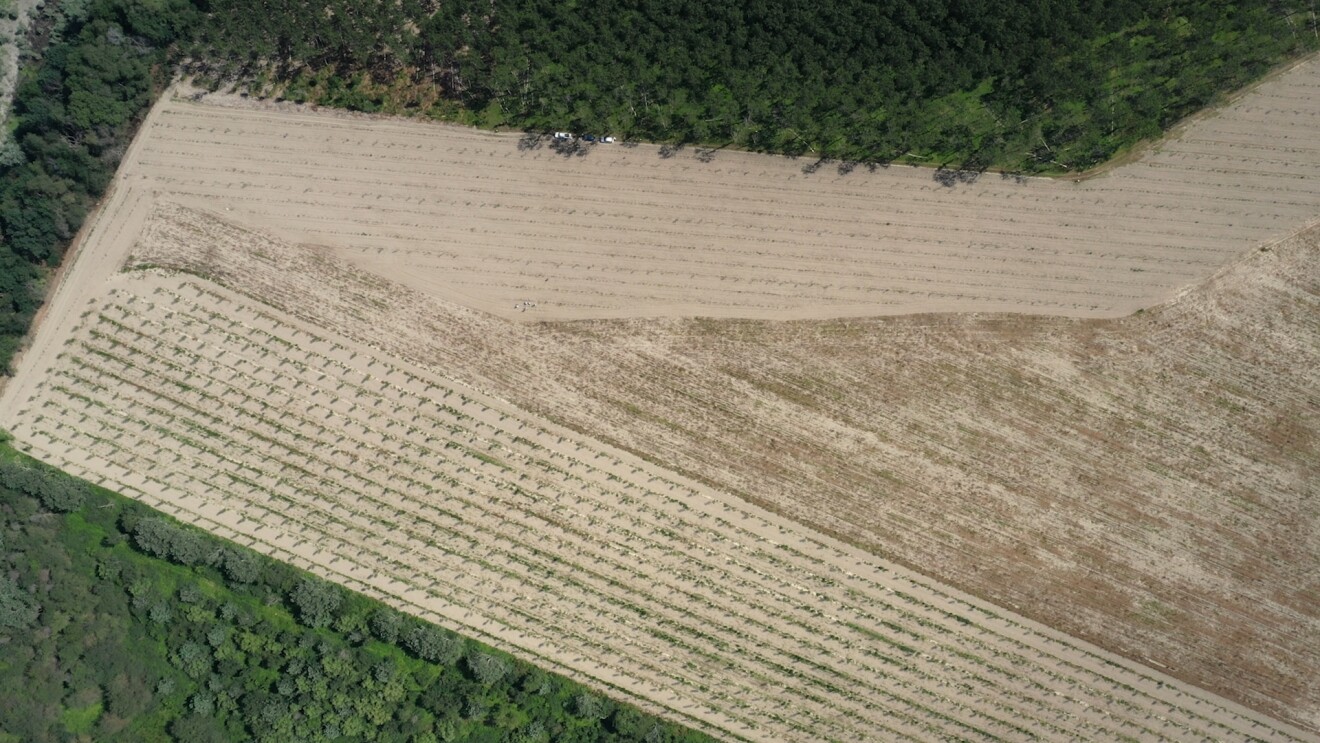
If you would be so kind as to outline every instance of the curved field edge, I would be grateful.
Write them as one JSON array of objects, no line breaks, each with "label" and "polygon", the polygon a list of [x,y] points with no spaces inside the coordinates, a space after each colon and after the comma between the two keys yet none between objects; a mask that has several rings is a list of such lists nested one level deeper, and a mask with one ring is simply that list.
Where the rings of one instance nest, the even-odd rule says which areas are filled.
[{"label": "curved field edge", "polygon": [[1239,255],[1320,213],[1320,149],[1307,145],[1317,135],[1320,65],[1313,59],[1182,132],[1179,139],[1104,178],[1074,183],[988,179],[947,190],[914,169],[806,174],[782,158],[726,152],[707,162],[684,155],[665,158],[651,148],[602,145],[579,157],[471,129],[254,104],[229,96],[207,96],[197,103],[183,90],[159,103],[137,141],[123,186],[224,214],[226,220],[320,247],[357,265],[435,296],[520,321],[646,316],[799,319],[946,311],[1014,312],[1113,318],[1165,299]]},{"label": "curved field edge", "polygon": [[[37,59],[21,72],[28,85],[19,89],[18,139],[6,143],[0,199],[0,230],[7,236],[0,244],[6,267],[0,287],[3,333],[0,337],[0,368],[6,373],[41,302],[50,267],[55,265],[93,202],[98,198],[126,140],[147,104],[148,93],[172,66],[171,44],[207,31],[188,2],[170,2],[151,5],[109,2],[86,5],[50,6],[57,61],[95,56],[102,61],[95,65],[48,65]],[[273,26],[231,28],[220,34],[229,53],[217,62],[218,68],[243,76],[244,60],[279,57],[277,45],[254,56]],[[384,109],[404,112],[436,103],[436,69],[403,70],[401,86],[383,95]],[[1272,46],[1288,39],[1304,46],[1314,38],[1304,33],[1308,21],[1314,31],[1315,13],[1293,19],[1292,9],[1279,6],[1266,24],[1246,24],[1250,33],[1264,33]],[[944,109],[961,105],[969,118],[986,124],[978,94],[926,102],[942,126],[967,127]],[[1216,33],[1198,22],[1189,26],[1184,15],[1172,14],[1147,29],[1158,34]],[[325,97],[347,107],[379,93],[379,85],[350,85],[340,79],[337,95]],[[1229,32],[1215,37],[1216,43],[1258,54],[1265,48],[1239,33]],[[431,75],[431,92],[418,100],[416,84],[408,75]],[[365,28],[337,29],[335,33],[375,33],[370,26],[379,20],[371,13]],[[234,14],[227,20],[266,18],[267,11]],[[1285,23],[1290,33],[1270,35],[1266,27]],[[1258,66],[1220,65],[1221,70],[1263,69]],[[326,59],[302,61],[327,72]],[[1198,101],[1214,100],[1213,91],[1199,90]],[[113,85],[103,84],[99,76],[106,71],[116,79]],[[1221,80],[1210,88],[1238,87],[1236,82]],[[419,27],[406,21],[400,27],[412,35]],[[826,152],[829,157],[844,157],[848,169],[851,155]],[[318,75],[311,88],[327,83],[325,75]],[[135,100],[125,101],[126,89],[137,92]],[[1032,13],[1027,20],[1033,24],[1045,16]],[[973,132],[972,140],[995,140]],[[287,58],[296,73],[301,61]],[[299,27],[290,41],[308,29]],[[477,121],[493,124],[484,114]],[[1178,64],[1176,71],[1196,67]],[[350,56],[364,50],[346,49]],[[399,8],[390,6],[390,18]],[[366,48],[378,48],[373,39]]]},{"label": "curved field edge", "polygon": [[62,725],[70,733],[95,733],[98,740],[282,740],[292,733],[310,740],[335,740],[335,729],[361,740],[486,740],[492,735],[522,735],[526,739],[709,741],[707,737],[655,719],[560,676],[548,674],[488,646],[409,617],[363,594],[342,592],[299,569],[42,464],[0,442],[0,508],[5,524],[6,572],[1,634],[13,645],[31,645],[27,654],[13,653],[0,671],[9,687],[28,691],[0,702],[0,734],[31,741],[55,740]]},{"label": "curved field edge", "polygon": [[1315,604],[1306,598],[1316,578],[1314,497],[1316,452],[1315,371],[1315,232],[1311,230],[1264,249],[1167,305],[1117,321],[1076,321],[1008,316],[941,316],[784,323],[704,320],[597,322],[519,327],[406,292],[376,278],[212,218],[191,215],[181,224],[214,240],[206,250],[171,238],[161,222],[139,246],[140,260],[197,271],[310,321],[339,328],[393,355],[420,360],[569,426],[937,576],[1018,610],[1285,718],[1306,721],[1314,708]]},{"label": "curved field edge", "polygon": [[[783,740],[887,740],[953,734],[988,740],[1046,739],[1085,729],[1088,735],[1187,738],[1245,733],[1284,740],[1302,736],[1229,704],[879,562],[582,438],[572,438],[495,400],[302,325],[245,307],[238,295],[148,274],[130,278],[93,306],[56,367],[13,421],[19,443],[35,454],[116,486],[145,501],[361,590],[379,591],[514,650],[557,659],[576,674],[609,683],[728,737]],[[797,681],[784,689],[773,683],[782,674]]]}]

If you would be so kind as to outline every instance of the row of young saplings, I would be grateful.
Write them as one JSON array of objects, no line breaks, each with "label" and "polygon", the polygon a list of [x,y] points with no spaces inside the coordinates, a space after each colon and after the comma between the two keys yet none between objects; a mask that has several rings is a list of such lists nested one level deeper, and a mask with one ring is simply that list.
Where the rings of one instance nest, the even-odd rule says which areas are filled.
[{"label": "row of young saplings", "polygon": [[[169,502],[143,498],[168,511],[189,518],[206,510],[187,507],[183,493],[205,494],[195,497],[214,507],[213,516],[221,516],[235,508],[245,513],[243,521],[251,523],[242,533],[250,539],[283,535],[298,535],[294,548],[310,539],[327,544],[344,544],[348,549],[339,549],[328,563],[335,574],[360,582],[375,580],[383,571],[395,583],[427,594],[428,598],[438,599],[446,605],[478,606],[484,594],[460,591],[441,592],[444,582],[380,547],[370,548],[342,542],[355,528],[353,524],[331,514],[323,519],[327,527],[290,517],[287,508],[304,505],[287,499],[266,497],[250,488],[221,488],[208,479],[186,471],[173,471],[162,476],[147,475],[143,479],[171,494]],[[64,437],[57,434],[41,434],[53,444],[70,447],[78,451],[90,451],[107,459],[158,468],[168,457],[171,451],[161,448],[146,457],[135,456],[134,449],[146,451],[151,441],[142,439],[125,447],[123,437],[130,432],[116,427],[111,436],[101,436],[78,429]],[[496,604],[499,611],[512,615],[522,614],[530,630],[522,633],[530,639],[541,639],[543,643],[561,643],[563,638],[554,633],[537,633],[541,617],[525,612],[520,602]],[[578,651],[591,655],[607,648],[591,633],[580,633],[569,638],[578,641]],[[474,622],[466,626],[469,632],[503,643],[509,638],[491,633],[483,626]],[[341,561],[345,567],[359,567],[358,572],[333,570],[333,566]],[[124,488],[122,481],[102,481],[105,486]],[[536,646],[528,644],[524,651],[540,656]],[[374,536],[367,544],[377,544],[382,541]],[[78,462],[69,462],[69,468],[78,469]],[[700,718],[692,718],[693,722],[708,725]],[[545,660],[554,660],[560,656],[546,655]],[[424,609],[434,609],[434,605],[418,605]],[[688,714],[676,707],[672,711],[684,715]],[[397,600],[404,594],[391,593]]]},{"label": "row of young saplings", "polygon": [[[1083,651],[1085,655],[1089,656],[1098,663],[1107,665],[1113,663],[1109,659],[1096,656],[1089,651]],[[1136,671],[1142,681],[1149,682],[1154,685],[1162,685],[1162,681],[1143,675],[1140,671]],[[1061,647],[1069,647],[1066,642],[1059,641],[1051,637],[1045,637],[1046,641],[1052,644],[1057,644]],[[1126,685],[1120,682],[1114,685],[1115,690],[1122,690]],[[1183,698],[1183,693],[1180,691],[1174,691],[1173,696],[1179,699]],[[1230,714],[1233,718],[1237,715]],[[1214,706],[1212,702],[1210,706]]]},{"label": "row of young saplings", "polygon": [[[1117,684],[1114,684],[1114,689],[1129,689],[1126,684],[1123,684],[1123,682],[1117,682]],[[1101,662],[1111,662],[1101,658]],[[1181,692],[1176,694],[1181,698]]]},{"label": "row of young saplings", "polygon": [[[115,441],[120,441],[121,438],[123,438],[123,436],[117,436],[115,439]],[[163,450],[161,454],[165,454]]]}]

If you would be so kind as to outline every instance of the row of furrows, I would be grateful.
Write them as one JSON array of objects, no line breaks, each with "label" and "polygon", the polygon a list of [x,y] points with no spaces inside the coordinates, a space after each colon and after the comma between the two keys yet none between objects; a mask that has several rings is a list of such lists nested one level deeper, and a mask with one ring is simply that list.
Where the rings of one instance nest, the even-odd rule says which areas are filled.
[{"label": "row of furrows", "polygon": [[[940,257],[984,259],[987,251],[1039,254],[1035,256],[1012,255],[1001,260],[1028,258],[1052,268],[1057,262],[1042,260],[1040,256],[1064,256],[1070,261],[1082,257],[1083,245],[1091,245],[1098,260],[1152,263],[1159,265],[1173,263],[1202,264],[1194,258],[1199,252],[1211,257],[1222,254],[1223,248],[1205,247],[1200,240],[1162,250],[1177,250],[1175,255],[1150,255],[1150,241],[1126,242],[1116,234],[1091,240],[1055,233],[1035,235],[1007,228],[998,231],[902,222],[896,226],[916,230],[910,237],[876,234],[873,242],[848,247],[841,242],[865,242],[856,232],[804,229],[798,238],[783,236],[796,228],[774,229],[774,235],[738,239],[745,242],[800,252],[802,246],[817,242],[825,235],[841,239],[830,247],[855,253],[855,258],[871,261],[878,251],[884,255],[908,255],[930,259],[929,248],[917,249],[914,244],[967,251],[969,245],[976,246],[977,252],[940,253]],[[359,215],[352,220],[358,227],[375,225],[385,229],[387,233],[351,233],[355,238],[413,242],[435,241],[435,214],[431,211],[394,206],[371,209],[372,219]],[[278,214],[267,211],[273,207],[268,195],[226,195],[231,202],[248,204],[244,211],[255,217],[290,219],[288,208],[297,203],[312,211],[293,215],[297,223],[306,225],[325,224],[324,234],[339,234],[328,228],[343,229],[344,216],[324,215],[324,203],[313,199],[291,199],[280,201]],[[698,254],[703,250],[699,243],[673,243],[674,225],[643,228],[632,226],[602,226],[598,219],[564,223],[565,234],[574,231],[617,231],[635,235],[654,234],[657,243]],[[728,250],[730,255],[818,263],[841,262],[847,257],[744,247]],[[1067,250],[1045,248],[1038,250],[1020,248],[1014,243],[1029,238],[1062,241],[1075,248]],[[680,233],[684,239],[725,240],[728,230],[705,233],[689,229]],[[210,190],[190,191],[183,186],[172,190],[173,197],[207,199],[215,195]],[[520,225],[527,221],[513,218],[487,218],[491,221]],[[618,244],[602,238],[578,239],[574,242],[597,242],[607,245]],[[545,238],[547,233],[513,232],[509,235]],[[659,221],[663,218],[638,216],[639,221]],[[1090,261],[1064,265],[1094,267]],[[634,239],[625,245],[647,245]],[[193,186],[204,187],[208,184],[199,181]],[[1128,247],[1132,252],[1113,252]],[[1156,236],[1166,243],[1168,235]],[[986,239],[998,235],[999,242]],[[966,233],[953,238],[953,233]]]},{"label": "row of furrows", "polygon": [[[552,171],[533,186],[517,187],[524,182],[522,167],[481,161],[443,163],[446,169],[416,174],[426,180],[412,184],[396,171],[392,180],[364,177],[361,166],[350,164],[332,164],[303,157],[285,162],[262,146],[260,164],[218,166],[212,171],[262,180],[263,184],[272,177],[287,180],[287,185],[265,185],[261,188],[307,191],[306,178],[315,178],[324,183],[342,182],[369,189],[352,194],[363,196],[433,193],[437,181],[463,179],[466,193],[515,195],[540,200],[571,192],[577,201],[582,194],[600,191],[601,197],[587,199],[636,207],[694,208],[708,210],[714,198],[721,204],[782,204],[775,196],[809,197],[817,193],[799,184],[776,186],[751,181],[733,193],[719,183],[685,182],[644,186],[613,182],[606,188],[563,171]],[[956,201],[943,189],[903,188],[901,203],[914,205],[916,214],[955,210],[960,214],[972,213],[988,218],[1003,218],[1001,201],[1015,200],[1014,217],[1054,223],[1061,215],[1072,215],[1073,220],[1094,211],[1096,203],[1094,188],[1070,189],[1046,185],[1047,190],[1001,189],[992,193],[961,193]],[[851,213],[875,210],[876,200],[885,193],[846,193],[834,187],[821,201],[793,203],[791,207],[817,213]],[[144,162],[184,174],[188,162],[195,164],[196,149],[169,149],[167,135],[153,145]],[[1113,201],[1107,204],[1117,215],[1160,208],[1160,203],[1150,204],[1134,200],[1131,195],[1102,189]],[[1223,212],[1200,201],[1180,207],[1210,216]],[[520,177],[514,180],[498,172],[505,169],[518,172]],[[1243,200],[1241,194],[1222,194],[1227,201]],[[1157,168],[1148,171],[1151,177],[1161,177]],[[1150,219],[1136,218],[1134,222],[1142,225]],[[331,175],[338,172],[352,175],[342,178]],[[633,196],[619,201],[619,193]],[[200,141],[191,144],[216,146]],[[292,177],[301,168],[308,171]],[[496,190],[481,184],[496,184]],[[699,193],[704,185],[710,193]]]},{"label": "row of furrows", "polygon": [[[195,131],[199,133],[214,133],[214,124],[191,127],[174,123],[165,123],[166,135],[161,139],[211,145],[227,143],[237,149],[259,146],[262,155],[281,151],[296,156],[306,151],[298,147],[285,147],[280,143],[289,141],[287,137],[276,138],[270,135],[267,127],[235,132],[219,137],[199,139],[186,139],[168,136],[176,132]],[[426,163],[425,159],[412,156],[401,156],[394,159],[387,155],[382,158],[386,161],[393,160],[397,166],[414,168]],[[452,158],[454,145],[447,139],[439,140],[430,140],[432,152],[442,152]],[[287,164],[315,166],[319,169],[333,169],[337,167],[332,163],[313,161],[304,157]],[[487,155],[487,160],[473,160],[456,163],[468,166],[480,164],[485,168],[493,167],[488,159],[495,154],[495,150],[477,150]],[[783,173],[760,172],[761,177],[784,177]],[[854,195],[859,198],[868,198],[869,194],[859,190]],[[337,166],[347,171],[353,167],[351,163]],[[323,151],[322,142],[318,139],[318,151]],[[177,109],[166,112],[178,117]],[[372,162],[382,159],[379,155],[375,155]],[[934,188],[924,187],[923,190],[938,191]],[[294,142],[303,139],[295,135]],[[685,187],[696,184],[682,183]],[[500,164],[494,164],[494,168],[500,168]],[[789,190],[782,187],[774,190]]]},{"label": "row of furrows", "polygon": [[[1238,216],[1223,208],[1209,208],[1199,199],[1196,207],[1178,207],[1176,211],[1194,210],[1202,219],[1170,219],[1168,213],[1129,218],[1134,206],[1120,201],[1104,205],[1108,213],[1084,222],[1081,215],[1095,212],[1099,192],[1092,192],[1089,199],[1070,212],[1067,205],[1054,205],[1040,211],[1041,219],[1025,220],[1036,201],[1017,202],[1007,211],[1002,199],[927,202],[907,197],[900,201],[887,200],[881,213],[886,217],[886,226],[946,234],[996,234],[1018,238],[1055,239],[1065,230],[1104,232],[1106,240],[1124,241],[1146,238],[1131,245],[1147,245],[1179,238],[1182,250],[1197,251],[1201,243],[1217,238]],[[413,213],[437,218],[436,210],[404,206],[411,202],[444,204],[458,210],[488,203],[483,197],[512,202],[508,209],[560,215],[602,208],[602,218],[613,218],[623,207],[635,210],[625,215],[628,220],[688,224],[720,224],[727,230],[765,229],[765,219],[781,219],[789,207],[770,201],[753,210],[730,208],[739,198],[704,199],[690,206],[658,201],[656,188],[638,189],[639,202],[619,197],[628,187],[612,188],[598,200],[579,195],[572,200],[547,199],[545,193],[512,190],[507,180],[468,171],[463,175],[463,198],[437,196],[434,186],[393,194],[375,188],[355,177],[350,190],[304,187],[298,191],[304,202],[324,208],[331,199],[343,200],[346,207],[363,204],[381,214]],[[251,184],[245,178],[262,183],[254,191],[288,191],[287,203],[299,203],[291,181],[288,190],[269,184],[270,178],[279,178],[265,162],[245,171],[234,165],[212,169],[226,177],[199,177],[194,155],[179,151],[176,165],[158,159],[159,153],[148,154],[139,161],[148,170],[177,172],[176,178],[157,171],[154,178],[160,182],[203,188],[211,195],[219,188],[244,190]],[[802,213],[820,221],[821,230],[828,232],[826,225],[849,221],[860,212],[877,213],[874,202],[854,208],[801,208]],[[784,230],[813,234],[819,230],[789,226]],[[820,219],[827,212],[838,213],[834,223]],[[693,209],[698,214],[717,214],[720,218],[693,216]],[[1248,202],[1256,211],[1262,207],[1258,200]],[[599,219],[589,226],[601,228]],[[492,187],[479,185],[490,180]],[[531,202],[518,206],[519,199]],[[425,197],[408,196],[421,192]]]},{"label": "row of furrows", "polygon": [[[151,475],[141,476],[149,490],[125,484],[138,475],[121,464],[138,465],[148,472],[161,461],[158,457],[141,457],[139,451],[116,447],[113,441],[76,429],[66,437],[57,432],[39,431],[33,435],[47,440],[52,447],[26,442],[29,453],[46,452],[49,460],[62,461],[70,472],[82,471],[84,477],[132,495],[157,508],[304,567],[323,575],[331,576],[348,587],[397,605],[402,603],[419,615],[443,623],[457,623],[469,634],[495,644],[508,643],[509,637],[489,628],[489,622],[468,622],[438,612],[433,601],[441,601],[443,606],[472,606],[487,597],[487,591],[473,596],[442,592],[440,587],[446,584],[383,552],[343,541],[343,533],[322,531],[314,525],[297,523],[288,532],[278,528],[289,522],[284,512],[271,509],[265,502],[252,502],[247,494],[216,487],[187,473],[165,479]],[[526,627],[509,630],[517,633],[519,650],[549,667],[569,673],[583,673],[584,654],[605,649],[594,635],[569,632],[566,638],[578,643],[574,652],[557,653],[545,647],[559,648],[566,635],[539,634],[533,629],[543,626],[530,615],[525,615]],[[667,705],[655,694],[639,697],[636,687],[619,685],[594,674],[593,681],[705,731],[717,731],[746,739],[726,724],[715,724],[707,717],[686,710],[691,709],[674,690],[691,684],[685,677],[672,680],[672,686],[650,686],[677,700]],[[342,548],[329,560],[311,560],[297,550],[308,542],[308,528]],[[233,511],[236,502],[264,515],[243,517],[236,528],[218,519]],[[106,477],[89,463],[96,458],[125,472],[121,478]],[[517,603],[500,604],[501,616],[518,616],[523,613]],[[388,590],[377,581],[382,569],[389,569]],[[753,730],[765,727],[744,719],[740,727]],[[424,595],[424,602],[408,598],[414,591]],[[80,452],[78,459],[69,459],[68,451]],[[156,497],[152,491],[170,494],[164,499]],[[249,520],[258,526],[242,530]],[[88,457],[93,448],[103,453]],[[167,457],[170,451],[159,449],[160,455]],[[395,583],[408,590],[396,590]]]},{"label": "row of furrows", "polygon": [[[422,590],[452,606],[461,606],[488,620],[498,617],[501,624],[531,638],[592,657],[594,662],[631,678],[651,679],[650,683],[675,689],[677,694],[710,709],[707,681],[712,670],[690,661],[681,668],[658,662],[662,649],[628,655],[628,668],[610,666],[606,659],[620,656],[622,644],[636,644],[636,639],[623,635],[618,627],[584,623],[579,616],[558,623],[543,612],[530,611],[528,598],[541,594],[543,584],[511,575],[501,578],[498,592],[492,589],[489,577],[470,579],[467,572],[484,560],[465,553],[452,553],[448,570],[429,563],[418,567],[418,547],[411,535],[402,538],[395,529],[384,531],[379,520],[341,503],[322,504],[273,492],[245,477],[233,474],[233,468],[207,462],[205,457],[172,462],[174,450],[150,449],[161,435],[139,434],[127,427],[113,427],[111,437],[100,437],[68,424],[61,427],[56,419],[56,431],[73,428],[72,442],[77,449],[90,451],[110,461],[133,463],[132,452],[155,451],[156,455],[141,460],[165,490],[207,493],[213,503],[243,514],[239,527],[250,521],[258,535],[263,528],[288,529],[342,558],[351,549],[371,556],[363,565],[417,590]],[[755,699],[748,688],[730,685],[719,689],[735,705]],[[817,718],[798,730],[802,732],[837,723]],[[756,715],[739,718],[726,709],[720,712],[755,727]],[[677,638],[665,637],[664,649],[679,653]],[[752,676],[746,682],[766,684],[771,680]],[[497,573],[502,567],[486,562],[485,568]],[[95,419],[97,426],[110,427],[102,416]],[[219,482],[230,482],[230,487],[218,487]],[[810,691],[799,695],[810,700]],[[921,739],[910,733],[903,738]],[[212,458],[226,463],[217,453]]]}]

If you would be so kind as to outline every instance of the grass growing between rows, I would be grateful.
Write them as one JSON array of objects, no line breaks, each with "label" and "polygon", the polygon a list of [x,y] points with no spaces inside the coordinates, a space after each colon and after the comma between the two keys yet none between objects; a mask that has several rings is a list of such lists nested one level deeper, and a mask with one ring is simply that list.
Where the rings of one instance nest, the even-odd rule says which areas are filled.
[{"label": "grass growing between rows", "polygon": [[707,737],[657,719],[486,646],[411,617],[257,553],[178,522],[143,505],[43,465],[0,442],[0,688],[24,691],[0,695],[0,742],[54,740],[205,741],[707,741]]}]

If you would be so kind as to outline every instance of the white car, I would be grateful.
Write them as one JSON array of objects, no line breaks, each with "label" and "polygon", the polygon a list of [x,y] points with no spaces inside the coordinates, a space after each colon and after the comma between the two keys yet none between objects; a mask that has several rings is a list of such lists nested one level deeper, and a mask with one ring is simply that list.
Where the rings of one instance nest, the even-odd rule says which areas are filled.
[{"label": "white car", "polygon": [[612,143],[616,142],[616,138],[612,136],[599,137],[599,141],[603,143]]},{"label": "white car", "polygon": [[573,134],[566,132],[554,132],[554,139],[560,141],[569,140],[573,139]]}]

